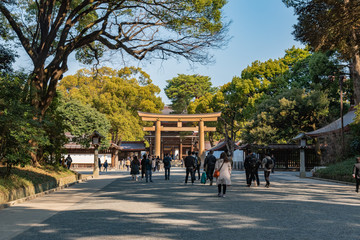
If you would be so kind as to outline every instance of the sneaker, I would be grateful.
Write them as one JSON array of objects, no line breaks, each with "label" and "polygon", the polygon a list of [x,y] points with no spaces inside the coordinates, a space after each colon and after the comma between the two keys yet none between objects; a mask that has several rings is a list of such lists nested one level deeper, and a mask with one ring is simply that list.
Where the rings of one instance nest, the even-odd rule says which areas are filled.
[{"label": "sneaker", "polygon": [[221,196],[224,198],[227,196],[224,194]]},{"label": "sneaker", "polygon": [[222,197],[222,194],[220,193],[218,193],[218,197]]}]

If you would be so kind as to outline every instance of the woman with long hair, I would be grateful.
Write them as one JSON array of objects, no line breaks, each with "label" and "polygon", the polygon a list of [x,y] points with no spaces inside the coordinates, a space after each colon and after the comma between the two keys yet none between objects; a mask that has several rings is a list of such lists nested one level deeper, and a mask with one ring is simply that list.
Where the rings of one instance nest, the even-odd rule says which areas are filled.
[{"label": "woman with long hair", "polygon": [[131,167],[131,171],[130,174],[132,175],[132,179],[136,181],[137,181],[137,175],[139,174],[140,162],[137,157],[138,156],[134,156],[130,166]]},{"label": "woman with long hair", "polygon": [[216,181],[218,188],[218,196],[221,197],[225,197],[227,186],[231,185],[231,178],[230,180],[231,174],[231,168],[232,170],[231,162],[226,153],[224,152],[222,152],[220,156],[220,159],[217,160],[215,164],[215,170],[219,171],[220,173]]}]

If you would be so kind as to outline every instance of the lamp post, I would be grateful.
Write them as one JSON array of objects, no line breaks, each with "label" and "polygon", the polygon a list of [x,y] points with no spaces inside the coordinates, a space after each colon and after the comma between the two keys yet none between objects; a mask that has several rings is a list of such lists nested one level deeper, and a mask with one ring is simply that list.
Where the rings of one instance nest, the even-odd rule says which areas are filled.
[{"label": "lamp post", "polygon": [[100,144],[101,140],[103,137],[99,132],[95,131],[94,131],[92,135],[91,134],[92,143],[95,149],[94,154],[94,161],[93,176],[94,178],[99,176],[98,158],[98,148]]},{"label": "lamp post", "polygon": [[305,158],[305,153],[307,137],[305,134],[306,133],[300,133],[294,138],[292,139],[298,141],[299,141],[300,145],[299,147],[300,151],[300,178],[305,178],[306,176]]}]

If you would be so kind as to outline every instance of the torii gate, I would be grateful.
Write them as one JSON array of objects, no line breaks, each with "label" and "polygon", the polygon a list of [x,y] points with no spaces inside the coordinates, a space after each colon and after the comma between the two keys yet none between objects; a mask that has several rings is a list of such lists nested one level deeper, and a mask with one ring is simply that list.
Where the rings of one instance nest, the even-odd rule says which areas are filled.
[{"label": "torii gate", "polygon": [[[145,131],[155,131],[155,155],[160,157],[161,153],[161,132],[164,131],[178,132],[185,131],[199,131],[199,155],[204,162],[205,146],[205,131],[216,131],[216,127],[208,127],[204,126],[204,122],[215,121],[221,116],[221,112],[202,114],[161,114],[142,112],[138,111],[138,115],[141,117],[142,121],[150,121],[155,122],[155,126],[142,128]],[[177,122],[177,127],[165,127],[161,125],[161,122]],[[182,124],[184,122],[198,122],[198,126],[194,127],[183,127]]]}]

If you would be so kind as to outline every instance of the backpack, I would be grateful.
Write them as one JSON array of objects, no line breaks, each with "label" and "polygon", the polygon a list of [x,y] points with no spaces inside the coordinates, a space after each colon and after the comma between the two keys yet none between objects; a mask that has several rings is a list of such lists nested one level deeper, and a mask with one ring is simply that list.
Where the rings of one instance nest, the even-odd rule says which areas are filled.
[{"label": "backpack", "polygon": [[258,163],[257,159],[255,155],[253,155],[250,157],[249,164],[250,168],[252,169],[256,169],[258,167]]},{"label": "backpack", "polygon": [[272,169],[274,167],[274,163],[272,159],[268,158],[267,159],[267,163],[266,161],[265,167],[268,169]]},{"label": "backpack", "polygon": [[164,165],[165,166],[169,166],[170,165],[170,161],[169,157],[165,157],[163,161]]}]

